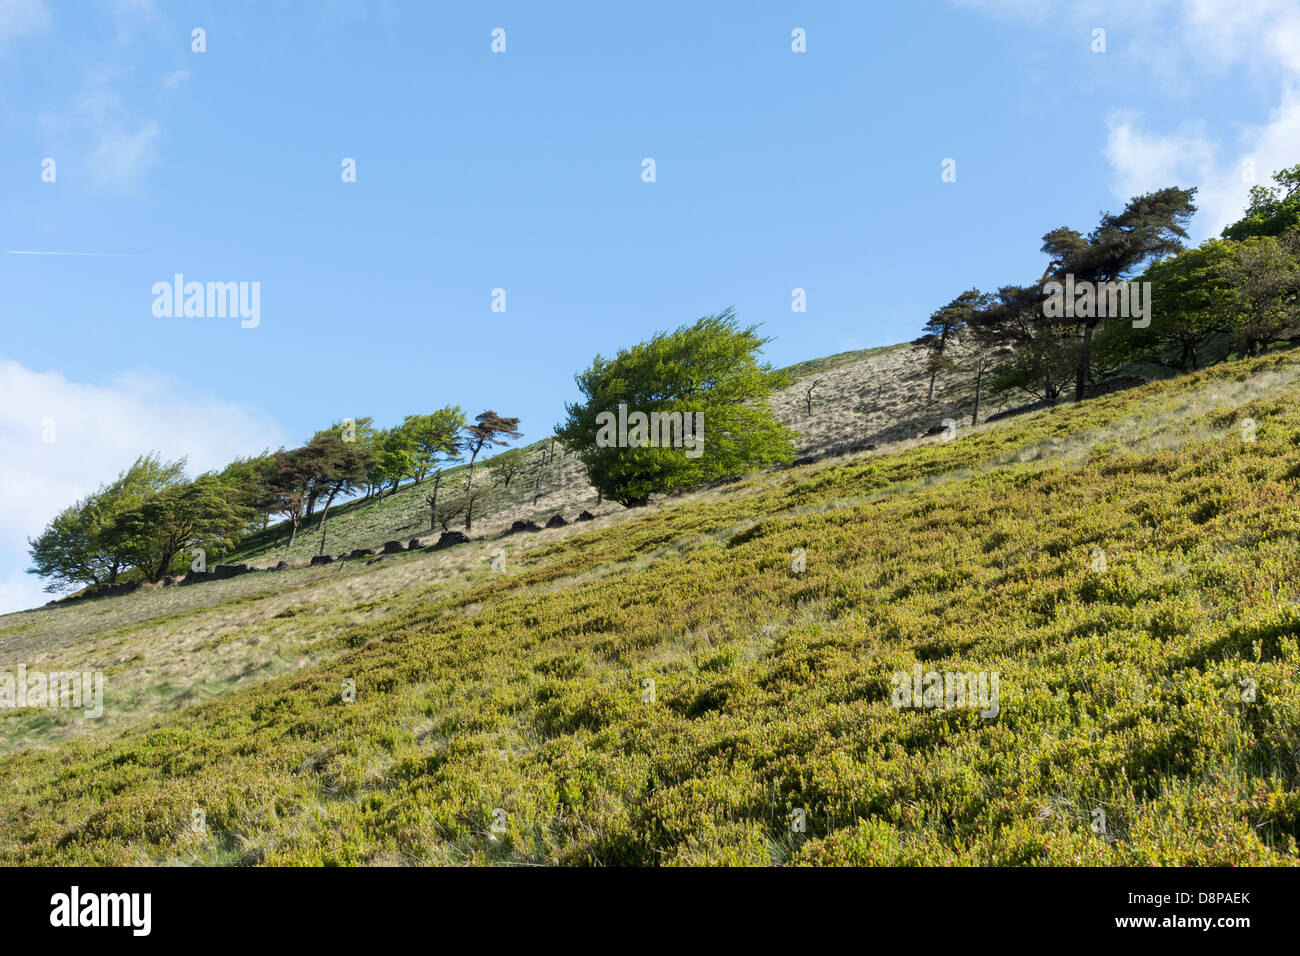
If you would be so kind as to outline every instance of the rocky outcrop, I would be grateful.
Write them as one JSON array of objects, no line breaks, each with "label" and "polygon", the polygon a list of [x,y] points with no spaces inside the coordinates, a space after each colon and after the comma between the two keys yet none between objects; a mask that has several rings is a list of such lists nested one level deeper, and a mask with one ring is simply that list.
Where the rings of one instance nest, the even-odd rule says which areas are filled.
[{"label": "rocky outcrop", "polygon": [[354,550],[347,555],[347,559],[355,560],[373,556],[375,553],[374,549],[364,548],[359,548]]},{"label": "rocky outcrop", "polygon": [[523,532],[537,532],[543,529],[533,521],[516,520],[506,533],[511,534]]},{"label": "rocky outcrop", "polygon": [[336,559],[331,555],[317,555],[312,557],[310,562],[311,566],[317,566],[332,564]]},{"label": "rocky outcrop", "polygon": [[548,520],[545,527],[548,528],[557,528],[566,526],[568,522],[559,514],[557,514]]},{"label": "rocky outcrop", "polygon": [[466,534],[460,531],[447,531],[442,533],[434,546],[435,549],[440,549],[452,546],[457,544],[468,543],[470,540]]},{"label": "rocky outcrop", "polygon": [[582,522],[587,521],[594,520],[596,516],[587,510],[584,510],[577,516],[576,521]]},{"label": "rocky outcrop", "polygon": [[407,546],[403,542],[396,540],[391,540],[384,543],[382,550],[382,554],[390,554],[401,553],[407,550]]}]

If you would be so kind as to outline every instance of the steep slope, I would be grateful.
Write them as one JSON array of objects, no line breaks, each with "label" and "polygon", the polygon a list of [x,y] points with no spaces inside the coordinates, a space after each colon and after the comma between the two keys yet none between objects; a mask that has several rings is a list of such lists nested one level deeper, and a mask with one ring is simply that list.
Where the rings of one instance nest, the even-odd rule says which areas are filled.
[{"label": "steep slope", "polygon": [[[862,454],[770,474],[585,525],[350,566],[308,569],[202,585],[210,607],[186,610],[182,632],[206,627],[217,647],[230,643],[231,619],[247,613],[246,635],[298,642],[304,666],[139,724],[4,758],[0,859],[6,862],[556,862],[577,863],[1296,863],[1300,820],[1300,500],[1300,355],[1246,361],[893,451]],[[970,706],[896,707],[896,675],[920,670],[998,676],[995,716]],[[118,614],[123,641],[163,622],[142,607],[165,590]],[[0,618],[0,641],[40,640],[30,616]],[[191,828],[192,810],[204,810],[206,829]],[[289,592],[248,590],[282,580]],[[504,571],[487,560],[504,546]]]},{"label": "steep slope", "polygon": [[[798,432],[797,456],[814,457],[843,452],[870,444],[879,446],[916,438],[950,417],[968,423],[971,405],[969,384],[957,378],[939,381],[934,401],[927,401],[927,380],[911,347],[906,344],[847,353],[787,368],[797,383],[774,396],[773,406],[778,418]],[[502,488],[479,461],[473,482],[483,498],[476,508],[478,534],[499,532],[517,520],[532,520],[542,524],[558,513],[570,521],[582,510],[608,515],[623,510],[618,504],[600,503],[577,458],[547,436],[522,447],[530,469]],[[351,502],[332,509],[327,528],[325,553],[340,554],[359,548],[379,548],[386,540],[435,539],[441,529],[432,527],[426,498],[432,481],[417,484],[408,484],[389,497]],[[302,565],[320,550],[319,512],[301,528],[293,548],[286,547],[288,529],[274,528],[251,538],[226,561],[271,566],[283,560]],[[465,485],[467,466],[460,465],[445,472],[439,494],[453,494]],[[1003,404],[989,403],[980,419],[1005,408]],[[807,388],[818,382],[809,411]]]}]

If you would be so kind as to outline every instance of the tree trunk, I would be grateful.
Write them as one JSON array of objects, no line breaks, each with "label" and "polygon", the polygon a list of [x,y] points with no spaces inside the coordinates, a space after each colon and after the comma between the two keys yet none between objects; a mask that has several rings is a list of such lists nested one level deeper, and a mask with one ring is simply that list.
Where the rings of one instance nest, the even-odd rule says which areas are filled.
[{"label": "tree trunk", "polygon": [[435,474],[435,481],[432,495],[426,498],[430,506],[431,512],[430,532],[436,530],[436,505],[441,475],[441,470]]},{"label": "tree trunk", "polygon": [[474,465],[479,449],[475,449],[471,457],[467,478],[466,491],[467,510],[465,527],[467,532],[471,529],[471,522],[472,500],[470,494],[472,486],[472,482]]},{"label": "tree trunk", "polygon": [[466,509],[466,531],[469,532],[472,528],[472,514],[474,503],[474,499],[467,496]]},{"label": "tree trunk", "polygon": [[292,548],[295,541],[297,532],[302,519],[300,516],[291,516],[291,534],[286,548]]},{"label": "tree trunk", "polygon": [[1080,402],[1085,398],[1090,374],[1091,356],[1091,341],[1094,324],[1090,321],[1084,324],[1082,344],[1078,366],[1076,370],[1076,381],[1075,402]]},{"label": "tree trunk", "polygon": [[985,371],[983,363],[978,366],[977,375],[976,387],[974,399],[974,408],[972,413],[971,426],[976,426],[978,422],[978,413],[980,404],[981,394],[982,378]]},{"label": "tree trunk", "polygon": [[318,554],[323,554],[326,540],[326,524],[329,508],[338,492],[338,488],[334,488],[330,493],[326,501],[321,520],[321,539]]}]

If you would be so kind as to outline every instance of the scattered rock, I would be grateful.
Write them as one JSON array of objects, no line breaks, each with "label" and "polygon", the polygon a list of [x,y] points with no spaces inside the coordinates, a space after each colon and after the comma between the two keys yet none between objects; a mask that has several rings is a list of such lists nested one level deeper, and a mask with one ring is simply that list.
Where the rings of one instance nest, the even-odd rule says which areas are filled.
[{"label": "scattered rock", "polygon": [[557,528],[566,526],[568,522],[563,517],[561,514],[556,514],[546,522],[546,528]]},{"label": "scattered rock", "polygon": [[576,518],[577,521],[587,521],[594,520],[596,516],[588,511],[584,509]]},{"label": "scattered rock", "polygon": [[290,568],[290,564],[286,561],[282,560],[271,570],[280,571],[285,570]]},{"label": "scattered rock", "polygon": [[415,550],[424,546],[419,538],[411,538],[408,547],[409,550]]},{"label": "scattered rock", "polygon": [[353,560],[372,556],[376,553],[373,549],[365,548],[355,549],[347,555],[348,558]]},{"label": "scattered rock", "polygon": [[510,534],[522,532],[536,532],[543,529],[533,521],[515,520],[507,533]]},{"label": "scattered rock", "polygon": [[405,551],[407,547],[403,542],[396,540],[391,540],[384,543],[382,553],[387,554],[400,553]]},{"label": "scattered rock", "polygon": [[221,580],[236,577],[248,573],[252,570],[248,565],[244,564],[227,565],[219,564],[212,567],[210,573],[212,580]]},{"label": "scattered rock", "polygon": [[310,562],[311,566],[327,565],[334,562],[335,558],[331,555],[320,554],[312,557]]},{"label": "scattered rock", "polygon": [[457,530],[443,532],[434,546],[435,549],[440,549],[452,546],[457,544],[468,543],[470,539],[465,533]]}]

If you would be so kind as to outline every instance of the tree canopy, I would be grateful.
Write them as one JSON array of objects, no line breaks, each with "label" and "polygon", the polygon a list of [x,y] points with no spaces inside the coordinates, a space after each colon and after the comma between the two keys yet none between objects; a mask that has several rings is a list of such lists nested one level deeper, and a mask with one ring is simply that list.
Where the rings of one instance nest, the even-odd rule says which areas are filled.
[{"label": "tree canopy", "polygon": [[628,506],[644,505],[653,493],[677,491],[793,458],[792,431],[778,423],[768,403],[771,392],[792,383],[756,357],[767,341],[752,327],[740,327],[733,310],[728,309],[621,351],[611,360],[597,354],[591,366],[574,379],[586,401],[567,405],[568,419],[556,429],[557,438],[580,457],[591,482],[604,496]]}]

